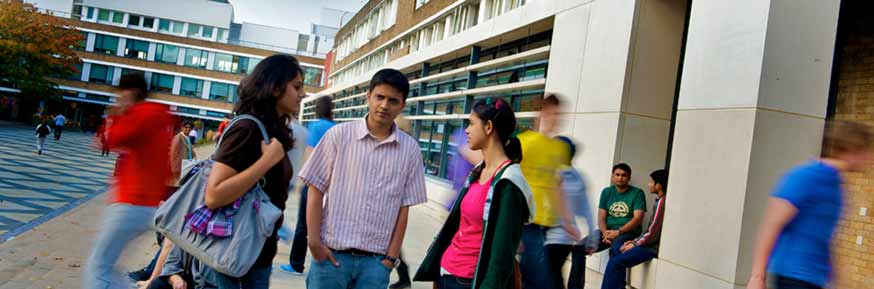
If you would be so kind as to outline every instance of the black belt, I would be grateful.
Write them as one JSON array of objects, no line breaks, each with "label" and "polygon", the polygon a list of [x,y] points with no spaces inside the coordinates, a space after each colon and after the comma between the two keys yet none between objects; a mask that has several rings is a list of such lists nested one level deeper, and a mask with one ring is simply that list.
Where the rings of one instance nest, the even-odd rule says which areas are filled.
[{"label": "black belt", "polygon": [[338,250],[330,249],[333,251],[337,253],[342,253],[349,254],[354,256],[375,257],[383,257],[386,255],[385,254],[369,252],[367,251],[356,249],[352,249]]}]

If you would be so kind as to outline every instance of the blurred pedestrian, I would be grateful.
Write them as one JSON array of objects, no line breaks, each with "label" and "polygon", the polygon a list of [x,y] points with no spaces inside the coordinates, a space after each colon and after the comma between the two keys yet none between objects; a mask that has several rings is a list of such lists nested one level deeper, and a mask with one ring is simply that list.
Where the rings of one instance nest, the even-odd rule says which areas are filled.
[{"label": "blurred pedestrian", "polygon": [[656,170],[649,175],[651,179],[648,185],[649,193],[657,195],[653,207],[654,213],[646,232],[642,234],[633,240],[627,241],[620,247],[613,246],[611,255],[604,273],[604,277],[602,283],[602,289],[626,289],[627,269],[637,265],[651,260],[657,257],[662,229],[664,221],[664,215],[666,203],[666,191],[668,176],[667,170]]},{"label": "blurred pedestrian", "polygon": [[123,150],[126,154],[117,161],[115,181],[110,192],[109,205],[102,216],[103,223],[85,267],[82,282],[82,288],[125,288],[130,287],[129,281],[113,269],[126,245],[131,241],[149,230],[157,206],[166,196],[166,184],[170,177],[169,162],[169,150],[172,131],[177,122],[176,118],[170,114],[167,106],[159,103],[145,101],[148,96],[148,88],[145,80],[141,75],[129,74],[121,77],[116,102],[106,130],[107,146],[111,149]]},{"label": "blurred pedestrian", "polygon": [[567,204],[567,210],[561,212],[561,223],[576,226],[576,216],[582,217],[586,222],[589,237],[585,243],[578,238],[572,237],[563,226],[555,226],[548,229],[545,238],[545,253],[549,267],[549,277],[555,288],[564,289],[563,274],[563,268],[567,260],[568,255],[572,255],[571,267],[566,288],[577,289],[583,288],[582,280],[584,280],[586,255],[596,249],[599,241],[599,233],[592,216],[591,205],[589,201],[586,182],[582,175],[572,165],[572,160],[577,153],[577,146],[569,137],[559,136],[555,138],[565,143],[569,148],[569,158],[563,161],[562,166],[558,169],[559,187],[562,202]]},{"label": "blurred pedestrian", "polygon": [[52,132],[47,121],[43,121],[36,127],[35,134],[37,138],[37,144],[36,146],[38,155],[41,155],[45,147],[45,143],[48,135],[52,133]]},{"label": "blurred pedestrian", "polygon": [[233,114],[225,114],[225,115],[220,123],[219,123],[216,134],[213,137],[212,141],[215,142],[220,138],[228,124],[230,123],[231,118],[233,118]]},{"label": "blurred pedestrian", "polygon": [[533,221],[535,206],[531,191],[518,163],[523,159],[520,143],[513,135],[516,125],[514,113],[509,104],[501,98],[490,97],[479,101],[473,106],[466,131],[471,150],[482,151],[484,159],[471,173],[448,217],[418,270],[414,280],[435,282],[436,288],[447,289],[494,289],[515,288],[519,281],[515,257],[522,236],[523,225]]},{"label": "blurred pedestrian", "polygon": [[536,209],[533,223],[524,226],[522,236],[522,250],[520,258],[520,266],[522,274],[522,287],[526,289],[545,288],[552,288],[551,279],[548,272],[549,268],[544,250],[545,234],[550,227],[563,226],[574,239],[579,239],[579,233],[571,223],[565,222],[560,222],[560,214],[566,204],[560,201],[558,177],[558,169],[568,160],[569,150],[567,145],[561,141],[552,138],[559,127],[560,121],[561,104],[558,96],[549,93],[541,102],[541,108],[535,121],[535,130],[527,130],[518,134],[524,157],[520,164],[522,171],[532,190]]},{"label": "blurred pedestrian", "polygon": [[[215,154],[215,163],[210,173],[205,195],[205,204],[209,209],[214,210],[232,204],[263,178],[264,180],[263,190],[269,197],[272,204],[284,211],[288,195],[288,187],[293,174],[293,168],[286,152],[293,147],[294,139],[287,126],[289,117],[299,111],[301,97],[305,96],[302,69],[297,59],[287,54],[278,54],[266,58],[257,64],[252,73],[242,80],[239,90],[239,99],[233,111],[238,115],[248,114],[257,118],[265,126],[267,133],[271,139],[269,144],[265,144],[259,126],[254,121],[242,120],[225,131],[222,141]],[[247,273],[238,278],[216,272],[216,283],[220,289],[264,289],[269,287],[272,262],[276,254],[278,241],[277,232],[282,225],[283,217],[276,221],[271,236],[266,239],[261,251],[254,264]]]},{"label": "blurred pedestrian", "polygon": [[418,141],[398,128],[394,122],[405,106],[410,84],[399,70],[384,69],[377,72],[371,80],[367,94],[368,113],[364,119],[340,124],[330,129],[318,144],[299,176],[309,185],[307,211],[307,224],[308,240],[313,259],[307,278],[307,289],[384,288],[388,287],[390,271],[398,264],[410,207],[427,201],[424,176],[424,167]]},{"label": "blurred pedestrian", "polygon": [[[307,249],[306,210],[308,199],[308,186],[304,184],[301,189],[300,199],[298,205],[297,219],[294,234],[292,238],[291,249],[289,255],[289,264],[284,264],[280,266],[280,270],[290,274],[302,276],[304,272]],[[308,128],[308,135],[306,138],[306,147],[303,159],[304,164],[328,130],[335,125],[332,112],[333,106],[332,98],[328,96],[323,96],[315,101],[315,116],[317,120],[309,123]]]},{"label": "blurred pedestrian", "polygon": [[105,121],[99,125],[96,130],[96,134],[97,140],[101,149],[101,156],[108,156],[110,151],[108,145],[107,146],[106,129],[106,125]]},{"label": "blurred pedestrian", "polygon": [[189,122],[183,123],[183,125],[179,133],[174,136],[171,143],[170,154],[170,167],[172,174],[170,181],[170,186],[177,186],[181,176],[184,161],[189,160],[194,160],[196,157],[193,147],[193,145],[188,137],[188,135],[193,128],[193,124]]},{"label": "blurred pedestrian", "polygon": [[61,134],[61,133],[66,122],[66,118],[63,114],[59,114],[53,118],[54,126],[55,124],[54,136],[56,141],[60,140]]},{"label": "blurred pedestrian", "polygon": [[766,274],[771,273],[775,279],[776,289],[841,288],[840,284],[834,284],[833,255],[833,239],[845,201],[843,184],[848,174],[861,171],[870,165],[874,151],[874,134],[869,126],[860,123],[841,121],[831,121],[826,124],[821,157],[793,169],[783,176],[769,198],[760,227],[753,257],[752,271],[747,289],[766,289]]},{"label": "blurred pedestrian", "polygon": [[199,137],[198,132],[196,127],[192,126],[192,128],[188,133],[189,141],[191,144],[195,144],[197,141]]}]

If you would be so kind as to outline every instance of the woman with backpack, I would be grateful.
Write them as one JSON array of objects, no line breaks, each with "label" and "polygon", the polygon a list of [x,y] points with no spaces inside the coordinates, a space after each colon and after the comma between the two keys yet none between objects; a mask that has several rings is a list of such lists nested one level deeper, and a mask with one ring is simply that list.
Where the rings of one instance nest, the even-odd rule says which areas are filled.
[{"label": "woman with backpack", "polygon": [[[262,190],[268,195],[272,204],[284,212],[288,187],[293,174],[291,164],[286,154],[292,147],[294,141],[286,125],[289,116],[299,111],[300,100],[305,95],[302,70],[297,59],[287,54],[278,54],[266,58],[258,64],[249,76],[242,80],[238,91],[239,99],[234,108],[235,115],[252,115],[262,123],[270,138],[269,144],[265,144],[258,124],[251,120],[240,120],[226,129],[215,154],[215,162],[211,170],[206,188],[204,202],[206,207],[213,210],[230,205],[245,194],[263,178]],[[257,259],[247,273],[238,278],[216,272],[216,283],[220,289],[268,289],[272,263],[277,249],[277,231],[283,222],[281,218],[276,222],[271,236],[267,238]]]},{"label": "woman with backpack", "polygon": [[482,152],[483,162],[473,169],[453,206],[448,218],[424,259],[415,277],[414,281],[432,281],[440,289],[485,289],[512,288],[520,285],[515,259],[524,224],[531,222],[534,214],[534,204],[529,186],[523,176],[519,163],[522,158],[520,142],[513,134],[517,124],[514,113],[509,104],[501,98],[490,97],[479,101],[473,106],[466,132],[470,149]]}]

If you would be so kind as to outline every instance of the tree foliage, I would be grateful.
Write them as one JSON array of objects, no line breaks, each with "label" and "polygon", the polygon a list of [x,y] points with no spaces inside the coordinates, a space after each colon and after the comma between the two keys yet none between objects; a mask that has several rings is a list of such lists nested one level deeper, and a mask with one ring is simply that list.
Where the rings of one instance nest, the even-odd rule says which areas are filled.
[{"label": "tree foliage", "polygon": [[73,28],[65,26],[63,20],[57,17],[39,12],[34,5],[18,0],[0,0],[0,86],[19,88],[24,96],[50,97],[57,95],[57,85],[45,77],[64,77],[76,72],[76,65],[79,61],[74,48],[78,47],[83,39],[82,34]]}]

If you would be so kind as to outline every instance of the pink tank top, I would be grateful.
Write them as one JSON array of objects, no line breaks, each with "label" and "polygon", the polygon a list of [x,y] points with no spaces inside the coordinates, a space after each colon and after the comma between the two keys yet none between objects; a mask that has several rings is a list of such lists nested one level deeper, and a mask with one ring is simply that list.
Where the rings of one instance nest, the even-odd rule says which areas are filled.
[{"label": "pink tank top", "polygon": [[[459,228],[454,236],[450,245],[444,253],[441,262],[441,267],[450,273],[454,276],[464,278],[473,278],[474,276],[480,251],[481,249],[484,223],[483,218],[485,202],[494,174],[487,181],[481,184],[477,181],[471,183],[466,194],[460,204],[460,221]],[[495,172],[499,171],[508,162],[504,162]]]}]

